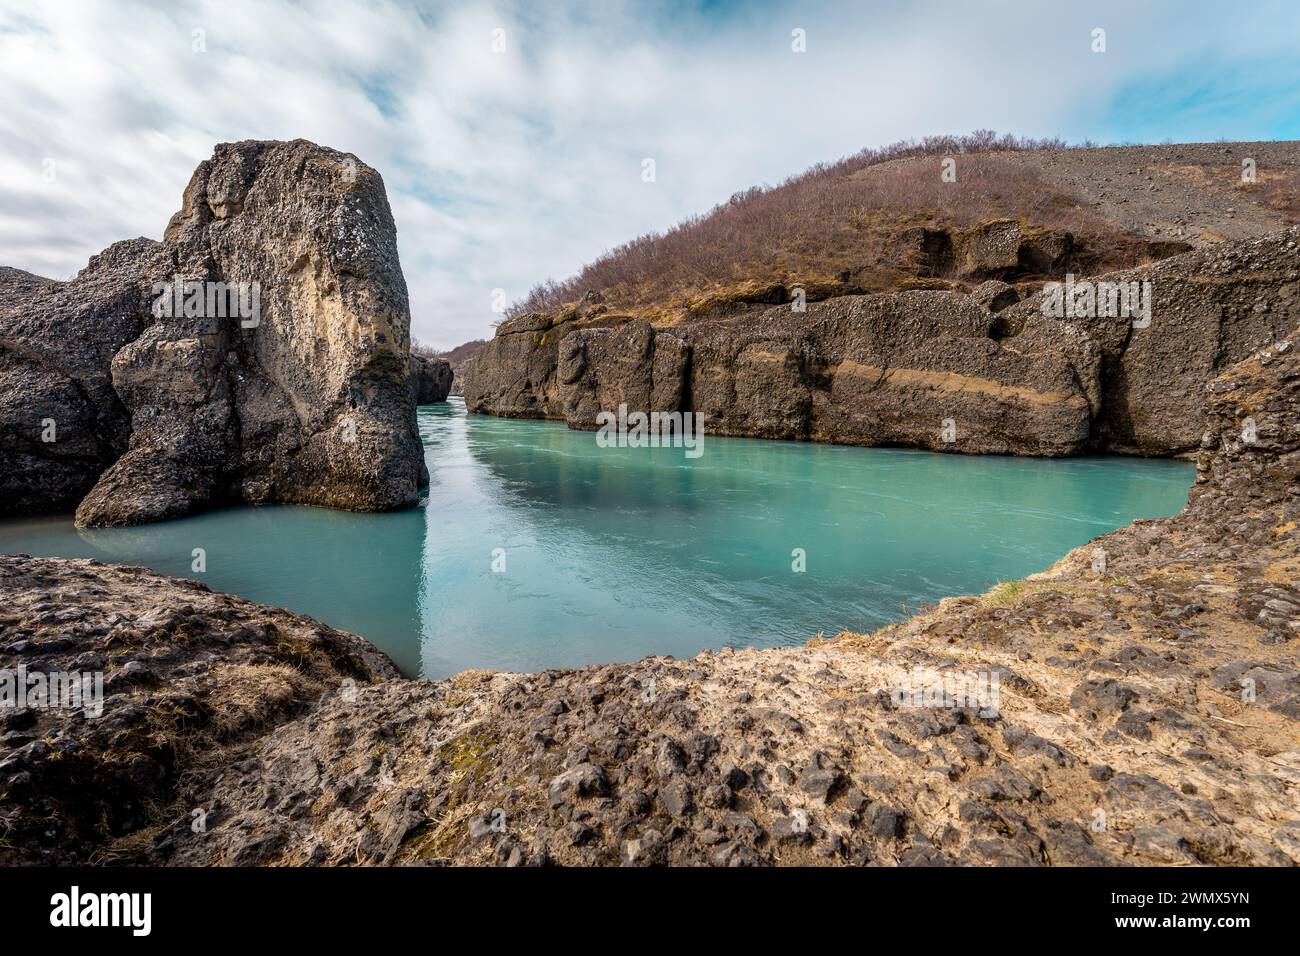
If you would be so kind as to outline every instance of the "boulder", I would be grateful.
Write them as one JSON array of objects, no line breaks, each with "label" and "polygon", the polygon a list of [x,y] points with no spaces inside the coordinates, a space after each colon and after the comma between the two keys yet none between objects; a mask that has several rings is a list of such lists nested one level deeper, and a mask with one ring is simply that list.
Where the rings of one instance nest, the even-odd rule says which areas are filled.
[{"label": "boulder", "polygon": [[451,390],[453,379],[453,371],[449,362],[442,358],[411,354],[411,381],[416,406],[445,401]]},{"label": "boulder", "polygon": [[1018,266],[1021,241],[1021,229],[1018,220],[999,219],[983,223],[971,229],[958,232],[953,239],[953,248],[956,271],[963,277],[988,276],[1014,269]]},{"label": "boulder", "polygon": [[1020,243],[1018,253],[1018,264],[1021,271],[1025,273],[1056,276],[1062,274],[1068,268],[1075,246],[1074,237],[1071,233],[1060,230],[1048,230],[1024,236]]},{"label": "boulder", "polygon": [[[52,283],[6,269],[0,281],[0,454],[5,456],[6,501],[11,510],[76,507],[80,526],[114,526],[170,518],[223,502],[290,502],[365,511],[412,506],[427,475],[414,415],[409,354],[409,306],[397,253],[395,228],[380,175],[353,157],[301,141],[224,143],[195,171],[161,244],[140,239],[110,247],[69,283]],[[40,422],[54,420],[56,440],[45,440]]]},{"label": "boulder", "polygon": [[167,269],[168,258],[162,244],[142,238],[117,243],[91,259],[87,267],[69,282],[56,282],[10,268],[0,268],[0,514],[18,514],[74,508],[110,464],[126,450],[130,435],[130,415],[112,387],[110,364],[113,354],[140,335],[148,319],[153,278]]}]

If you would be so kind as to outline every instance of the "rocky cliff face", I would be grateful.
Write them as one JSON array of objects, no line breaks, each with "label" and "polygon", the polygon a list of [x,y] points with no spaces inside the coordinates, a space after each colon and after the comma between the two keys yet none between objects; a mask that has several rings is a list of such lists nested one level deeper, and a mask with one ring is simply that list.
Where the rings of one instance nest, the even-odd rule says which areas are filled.
[{"label": "rocky cliff face", "polygon": [[412,354],[411,359],[411,378],[415,404],[422,405],[445,401],[452,388],[453,370],[449,362],[441,358],[433,358]]},{"label": "rocky cliff face", "polygon": [[[1213,245],[1160,262],[1150,268],[1096,277],[1091,283],[1150,283],[1152,299],[1150,325],[1090,318],[1073,320],[1097,345],[1102,358],[1096,387],[1099,397],[1092,423],[1095,445],[1106,450],[1147,455],[1192,454],[1200,444],[1204,423],[1200,399],[1207,384],[1241,359],[1287,334],[1300,319],[1300,228]],[[1001,322],[1009,328],[1024,328],[1041,319],[1042,294],[1001,312]]]},{"label": "rocky cliff face", "polygon": [[[2,386],[5,451],[21,466],[5,473],[24,509],[66,507],[81,497],[76,520],[83,526],[124,525],[175,517],[221,502],[289,502],[361,510],[383,510],[413,505],[427,476],[414,419],[409,360],[409,306],[396,248],[395,228],[379,174],[353,157],[304,142],[248,142],[221,145],[196,171],[160,245],[143,240],[113,246],[70,283],[59,285],[11,278],[0,285],[0,356],[6,381],[40,379],[41,391]],[[45,416],[57,422],[58,440],[37,444],[33,437]]]},{"label": "rocky cliff face", "polygon": [[[596,414],[624,402],[641,411],[699,411],[711,433],[970,452],[1063,456],[1095,448],[1152,455],[1192,454],[1200,440],[1199,396],[1207,382],[1229,365],[1286,332],[1300,317],[1300,229],[1177,255],[1146,269],[1089,278],[1091,284],[1150,283],[1150,317],[1045,316],[1042,293],[1018,302],[1015,288],[992,280],[973,292],[925,291],[842,297],[808,304],[802,313],[785,304],[730,318],[659,327],[582,307],[559,321],[540,313],[505,322],[470,365],[464,391],[470,410],[506,416],[563,419],[576,428],[593,428]],[[955,255],[972,274],[987,273],[1025,249],[1009,241],[1002,222],[963,238]]]},{"label": "rocky cliff face", "polygon": [[[1046,572],[975,597],[960,597],[871,635],[846,634],[800,648],[706,652],[686,661],[663,658],[533,674],[467,672],[444,681],[373,680],[391,673],[327,628],[146,572],[55,560],[0,557],[0,666],[107,667],[111,692],[101,722],[47,715],[9,718],[0,756],[0,841],[19,863],[86,859],[193,864],[495,864],[930,865],[1300,865],[1300,678],[1293,649],[1300,636],[1300,345],[1298,330],[1230,368],[1211,383],[1197,478],[1188,508],[1176,518],[1137,522],[1078,549]],[[996,680],[997,696],[979,703],[900,694],[915,673]],[[199,729],[238,727],[213,768],[175,740],[150,735],[193,712]],[[595,365],[644,354],[646,331],[610,357],[591,352]],[[320,694],[320,705],[297,717],[300,700]],[[202,833],[191,825],[195,808],[206,814]],[[145,793],[158,805],[121,801]],[[655,393],[654,376],[635,383]]]},{"label": "rocky cliff face", "polygon": [[[1201,444],[1197,481],[1191,492],[1189,513],[1204,521],[1221,525],[1237,538],[1262,514],[1294,512],[1300,500],[1300,329],[1237,364],[1209,385],[1208,415]],[[1295,539],[1296,525],[1283,521],[1248,543],[1272,542],[1279,538]],[[1300,630],[1300,624],[1292,623],[1291,630]],[[1224,541],[1225,548],[1233,547],[1232,541]]]},{"label": "rocky cliff face", "polygon": [[71,282],[57,282],[12,269],[0,267],[0,515],[74,508],[94,484],[100,474],[127,449],[130,436],[130,414],[112,386],[111,357],[139,336],[150,319],[153,278],[167,270],[170,261],[162,245],[143,238],[115,244],[94,258]]},{"label": "rocky cliff face", "polygon": [[463,394],[463,385],[469,364],[476,352],[487,343],[487,340],[473,340],[455,347],[443,353],[443,357],[450,363],[453,375],[451,394]]},{"label": "rocky cliff face", "polygon": [[901,445],[991,453],[1066,454],[1082,446],[1088,435],[1089,404],[1075,383],[1096,373],[1097,354],[1057,322],[1036,323],[1027,333],[1024,349],[1001,348],[992,336],[995,316],[954,293],[917,291],[884,296],[842,298],[811,305],[806,316],[773,309],[751,325],[704,323],[658,332],[643,323],[571,332],[562,340],[556,379],[558,404],[571,427],[594,428],[596,414],[626,401],[631,409],[698,411],[712,433],[876,445]]}]

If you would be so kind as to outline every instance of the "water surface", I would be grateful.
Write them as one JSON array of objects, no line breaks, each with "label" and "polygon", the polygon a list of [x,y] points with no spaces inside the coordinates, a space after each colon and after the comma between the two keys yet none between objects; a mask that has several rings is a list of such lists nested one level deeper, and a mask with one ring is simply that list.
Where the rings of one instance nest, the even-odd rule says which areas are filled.
[{"label": "water surface", "polygon": [[[1041,570],[1073,548],[1136,517],[1166,516],[1181,510],[1195,470],[1187,463],[1120,458],[1038,460],[705,437],[703,456],[689,460],[682,449],[598,448],[594,433],[571,431],[562,424],[468,416],[460,398],[418,413],[432,483],[419,508],[394,514],[364,515],[288,506],[234,508],[141,528],[77,531],[70,516],[0,522],[0,551],[141,564],[256,600],[301,611],[372,640],[408,674],[441,677],[469,667],[519,671],[636,658],[653,653],[690,656],[705,647],[796,644],[818,633],[871,629],[902,617],[906,609]],[[190,570],[195,547],[206,550],[206,573]],[[807,570],[795,572],[799,548]]]}]

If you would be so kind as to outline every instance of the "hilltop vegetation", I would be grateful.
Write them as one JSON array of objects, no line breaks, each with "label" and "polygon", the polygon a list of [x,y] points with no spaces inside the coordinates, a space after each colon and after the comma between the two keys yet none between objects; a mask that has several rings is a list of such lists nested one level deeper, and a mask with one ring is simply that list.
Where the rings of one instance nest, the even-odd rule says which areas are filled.
[{"label": "hilltop vegetation", "polygon": [[[811,301],[836,295],[926,288],[967,290],[994,271],[963,275],[958,262],[926,261],[926,232],[959,234],[996,220],[1016,220],[1024,237],[1070,234],[1069,254],[1019,263],[995,275],[1013,281],[1044,278],[1066,268],[1089,274],[1133,267],[1211,241],[1239,236],[1226,223],[1251,221],[1250,234],[1300,221],[1300,175],[1292,149],[1278,160],[1260,161],[1255,182],[1244,182],[1236,155],[1210,147],[1068,147],[1058,139],[1025,139],[978,130],[967,136],[936,136],[863,151],[833,163],[820,163],[776,186],[756,186],[663,232],[642,235],[600,256],[567,280],[542,282],[507,311],[508,320],[540,312],[559,318],[595,301],[598,313],[640,318],[661,325],[759,303],[787,302],[793,287],[803,288]],[[1192,207],[1205,199],[1212,208],[1195,211],[1196,228],[1185,228]],[[1105,193],[1112,181],[1127,194],[1113,205]]]}]

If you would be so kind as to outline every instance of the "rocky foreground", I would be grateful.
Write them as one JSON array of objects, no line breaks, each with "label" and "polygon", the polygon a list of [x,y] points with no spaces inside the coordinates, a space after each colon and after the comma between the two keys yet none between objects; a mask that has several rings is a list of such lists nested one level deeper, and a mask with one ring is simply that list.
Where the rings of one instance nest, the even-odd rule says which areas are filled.
[{"label": "rocky foreground", "polygon": [[[846,634],[797,649],[724,651],[535,674],[465,673],[437,682],[401,680],[361,642],[311,621],[143,571],[71,561],[0,557],[0,665],[46,668],[106,667],[110,693],[99,721],[54,712],[6,715],[0,762],[0,862],[147,862],[181,864],[1017,864],[1300,864],[1300,336],[1294,335],[1250,356],[1211,383],[1196,482],[1187,509],[1176,518],[1135,523],[1074,552],[1046,572],[975,597],[961,597],[871,635]],[[912,668],[998,675],[997,708],[918,706],[894,693]]]},{"label": "rocky foreground", "polygon": [[350,680],[360,683],[399,676],[391,662],[363,639],[324,626],[309,618],[211,591],[197,582],[173,579],[142,568],[103,565],[99,563],[0,556],[0,672],[105,672],[102,717],[87,719],[83,710],[0,707],[0,864],[107,862],[139,860],[139,840],[169,814],[190,815],[179,795],[189,793],[196,775],[225,764],[277,725],[302,714]]}]

